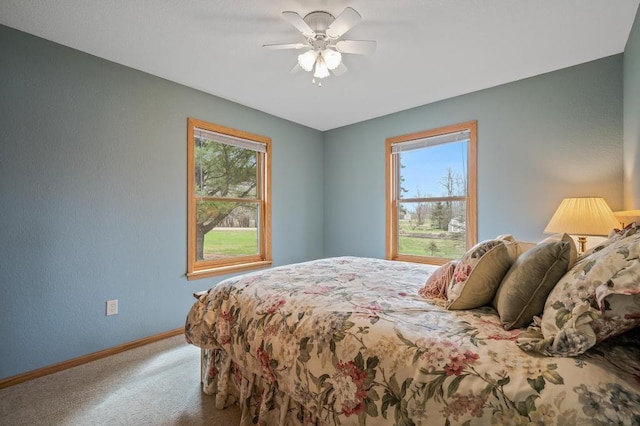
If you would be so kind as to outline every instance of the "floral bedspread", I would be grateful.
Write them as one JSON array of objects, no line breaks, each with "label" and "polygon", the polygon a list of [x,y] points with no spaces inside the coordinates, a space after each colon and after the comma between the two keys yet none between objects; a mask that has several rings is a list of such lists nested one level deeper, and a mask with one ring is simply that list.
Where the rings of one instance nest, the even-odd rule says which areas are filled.
[{"label": "floral bedspread", "polygon": [[504,331],[493,308],[449,312],[439,302],[418,296],[418,290],[435,268],[430,266],[356,257],[338,257],[285,266],[227,279],[199,297],[188,315],[186,325],[187,341],[204,349],[203,390],[215,394],[218,407],[238,402],[243,412],[243,424],[353,424],[382,425],[517,424],[561,425],[572,424],[640,424],[640,328],[601,343],[575,359],[529,355],[513,343],[520,330]]}]

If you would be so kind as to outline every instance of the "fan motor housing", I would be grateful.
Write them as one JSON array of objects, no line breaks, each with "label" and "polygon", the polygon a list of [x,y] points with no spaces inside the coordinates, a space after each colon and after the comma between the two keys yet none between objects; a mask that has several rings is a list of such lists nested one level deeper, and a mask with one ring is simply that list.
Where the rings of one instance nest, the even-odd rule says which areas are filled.
[{"label": "fan motor housing", "polygon": [[313,11],[306,15],[303,19],[315,32],[315,33],[319,35],[321,34],[326,37],[326,30],[329,26],[335,19],[335,17],[329,13],[324,11]]}]

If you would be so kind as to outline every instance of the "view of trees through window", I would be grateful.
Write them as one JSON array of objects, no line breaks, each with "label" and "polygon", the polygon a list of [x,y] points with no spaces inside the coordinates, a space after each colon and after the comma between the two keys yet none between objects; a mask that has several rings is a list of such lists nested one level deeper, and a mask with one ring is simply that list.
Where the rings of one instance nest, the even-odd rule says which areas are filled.
[{"label": "view of trees through window", "polygon": [[271,263],[270,196],[271,159],[270,155],[271,138],[189,118],[188,123],[188,206],[187,277],[191,279],[267,266]]},{"label": "view of trees through window", "polygon": [[252,150],[233,146],[196,136],[195,157],[195,185],[197,209],[196,232],[196,260],[212,260],[231,256],[252,255],[258,253],[258,234],[256,225],[258,218],[258,203],[256,199],[257,181],[257,153]]},{"label": "view of trees through window", "polygon": [[[398,250],[400,254],[449,258],[461,257],[466,251],[466,162],[467,140],[441,146],[427,147],[399,153],[400,173],[400,194],[398,208]],[[413,171],[417,164],[422,165]]]},{"label": "view of trees through window", "polygon": [[475,121],[427,131],[387,139],[388,166],[387,171],[387,258],[394,259],[439,263],[462,256],[474,242],[475,238]]}]

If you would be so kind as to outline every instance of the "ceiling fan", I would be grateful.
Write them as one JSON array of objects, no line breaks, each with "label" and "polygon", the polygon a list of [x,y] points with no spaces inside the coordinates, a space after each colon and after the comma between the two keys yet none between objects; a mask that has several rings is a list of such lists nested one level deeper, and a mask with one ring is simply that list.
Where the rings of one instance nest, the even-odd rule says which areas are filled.
[{"label": "ceiling fan", "polygon": [[[276,50],[283,49],[307,49],[307,51],[299,55],[297,64],[292,68],[291,73],[302,69],[308,72],[313,72],[313,84],[316,78],[320,80],[332,74],[338,76],[347,71],[346,67],[342,62],[342,53],[365,55],[373,53],[376,48],[376,41],[368,40],[341,40],[342,36],[360,22],[361,18],[360,13],[348,6],[343,12],[336,17],[325,11],[314,11],[308,14],[303,19],[297,12],[287,11],[282,13],[283,17],[297,29],[305,37],[306,43],[272,44],[263,45],[264,48]],[[321,81],[317,85],[322,86]]]}]

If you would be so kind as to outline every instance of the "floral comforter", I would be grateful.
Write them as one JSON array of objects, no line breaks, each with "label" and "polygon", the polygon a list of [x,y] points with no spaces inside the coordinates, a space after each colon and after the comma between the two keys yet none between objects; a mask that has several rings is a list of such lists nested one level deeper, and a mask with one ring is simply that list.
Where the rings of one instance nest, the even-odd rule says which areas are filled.
[{"label": "floral comforter", "polygon": [[458,312],[445,310],[438,301],[419,297],[418,291],[435,267],[367,258],[339,257],[290,265],[228,279],[201,295],[190,311],[186,323],[186,341],[203,348],[203,390],[216,395],[218,408],[237,402],[242,410],[242,424],[417,425],[480,424],[640,424],[640,328],[606,341],[576,358],[558,358],[529,355],[513,343],[520,330],[505,331],[492,307]]}]

